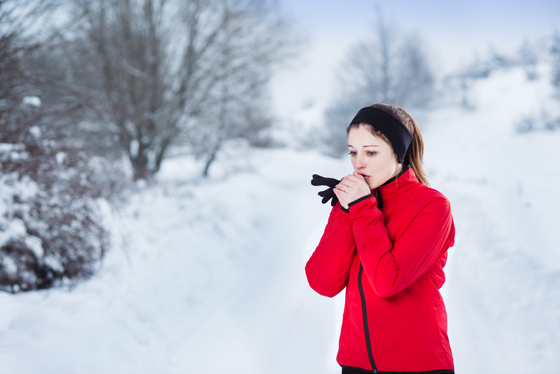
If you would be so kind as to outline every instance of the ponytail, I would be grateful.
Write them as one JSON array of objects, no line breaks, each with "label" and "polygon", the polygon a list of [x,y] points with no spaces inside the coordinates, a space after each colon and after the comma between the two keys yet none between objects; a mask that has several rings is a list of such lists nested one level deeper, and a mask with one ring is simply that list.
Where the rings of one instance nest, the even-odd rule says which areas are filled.
[{"label": "ponytail", "polygon": [[429,187],[430,187],[425,171],[423,169],[423,152],[424,148],[423,139],[419,129],[415,121],[410,117],[411,122],[413,127],[413,131],[411,131],[413,138],[407,152],[405,158],[412,168],[419,182]]},{"label": "ponytail", "polygon": [[403,109],[394,105],[378,103],[371,106],[380,109],[392,115],[401,121],[405,125],[412,135],[413,137],[406,154],[405,159],[405,163],[408,163],[414,171],[415,175],[419,182],[429,187],[430,185],[427,179],[426,173],[423,169],[423,156],[424,146],[423,139],[418,126],[412,117]]}]

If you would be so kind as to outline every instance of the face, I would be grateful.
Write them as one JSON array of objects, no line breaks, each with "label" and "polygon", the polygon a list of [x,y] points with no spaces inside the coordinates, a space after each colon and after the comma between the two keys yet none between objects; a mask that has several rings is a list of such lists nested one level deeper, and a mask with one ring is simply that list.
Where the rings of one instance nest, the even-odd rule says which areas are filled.
[{"label": "face", "polygon": [[398,162],[391,145],[381,138],[373,135],[364,125],[357,128],[352,128],[348,135],[348,146],[350,153],[352,164],[355,171],[364,177],[370,189],[374,189],[380,186],[390,179],[398,174],[402,169],[402,165]]}]

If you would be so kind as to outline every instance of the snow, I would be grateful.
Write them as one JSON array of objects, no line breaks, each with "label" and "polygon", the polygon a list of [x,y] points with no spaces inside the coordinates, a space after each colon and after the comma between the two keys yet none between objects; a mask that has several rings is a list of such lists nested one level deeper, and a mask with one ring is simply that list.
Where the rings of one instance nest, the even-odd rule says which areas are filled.
[{"label": "snow", "polygon": [[58,258],[51,256],[47,256],[43,258],[44,263],[47,265],[52,269],[59,272],[63,272],[64,268],[61,262]]},{"label": "snow", "polygon": [[39,97],[33,96],[27,96],[22,99],[22,104],[25,105],[37,107],[39,107],[43,104],[42,103]]},{"label": "snow", "polygon": [[139,142],[137,139],[133,139],[130,144],[130,154],[134,157],[138,155],[139,146]]},{"label": "snow", "polygon": [[17,271],[17,265],[14,260],[10,257],[7,257],[3,259],[2,262],[3,267],[8,274],[15,274]]},{"label": "snow", "polygon": [[[307,285],[303,268],[321,235],[331,206],[321,205],[317,189],[309,184],[312,173],[339,178],[351,171],[349,161],[329,158],[311,150],[291,149],[253,150],[235,146],[221,156],[207,181],[196,178],[200,165],[188,158],[166,159],[155,184],[143,185],[121,212],[106,211],[107,226],[112,228],[112,247],[95,277],[70,290],[58,289],[12,295],[0,292],[0,365],[2,373],[228,373],[233,374],[340,373],[335,359],[343,302],[342,294],[333,300],[316,295]],[[559,154],[560,132],[538,131],[522,134],[515,132],[515,121],[543,109],[553,112],[552,89],[546,80],[527,81],[521,68],[496,73],[473,86],[474,110],[446,107],[427,113],[412,113],[422,127],[426,147],[425,162],[432,186],[445,194],[451,202],[458,235],[446,267],[447,281],[442,290],[448,310],[449,332],[457,372],[525,373],[555,373],[560,363],[560,243]],[[300,116],[302,122],[313,123],[311,109]]]},{"label": "snow", "polygon": [[14,144],[6,143],[0,143],[0,151],[3,152],[8,152],[13,150],[17,150],[19,148],[18,145]]},{"label": "snow", "polygon": [[317,135],[321,133],[323,124],[323,113],[325,109],[325,105],[319,105],[315,103],[309,103],[300,110],[291,115],[285,116],[287,119],[274,129],[273,134],[274,139],[283,144],[287,145],[291,148],[301,149],[305,149],[317,143]]},{"label": "snow", "polygon": [[522,135],[515,133],[513,125],[517,119],[534,109],[551,107],[554,102],[550,100],[553,92],[547,81],[526,82],[521,69],[500,72],[490,79],[479,83],[473,96],[478,98],[478,110],[460,115],[447,109],[433,114],[433,127],[428,130],[426,163],[433,178],[435,186],[450,198],[458,231],[456,248],[451,251],[447,269],[448,280],[444,288],[448,309],[451,341],[457,367],[466,372],[479,370],[482,366],[487,372],[534,372],[551,373],[560,362],[560,323],[560,255],[559,244],[560,200],[556,196],[560,186],[560,166],[554,161],[559,157],[560,132],[541,131]]},{"label": "snow", "polygon": [[21,219],[15,218],[16,219],[6,220],[7,221],[2,220],[2,232],[0,232],[0,243],[3,245],[11,239],[15,237],[24,236],[26,232],[24,223]]},{"label": "snow", "polygon": [[63,164],[65,159],[66,159],[67,155],[65,152],[57,152],[55,156],[56,160],[59,164]]},{"label": "snow", "polygon": [[29,156],[27,152],[23,151],[24,147],[22,144],[18,144],[0,143],[0,152],[2,153],[6,153],[11,152],[9,153],[11,161],[12,160],[25,159]]},{"label": "snow", "polygon": [[[34,236],[26,236],[24,240],[25,243],[28,248],[34,253],[37,258],[42,258],[44,254],[44,252],[42,244],[42,240]],[[23,221],[22,224],[23,226]]]},{"label": "snow", "polygon": [[[41,137],[42,131],[39,126],[31,126],[28,131],[37,139]],[[35,106],[39,106],[41,105],[37,105]]]},{"label": "snow", "polygon": [[[14,205],[12,202],[13,196],[19,196],[21,200],[26,200],[37,193],[38,187],[36,183],[26,176],[18,180],[14,172],[9,174],[0,174],[0,186],[2,186],[0,197],[0,247],[11,240],[25,237],[28,244],[36,253],[41,253],[42,249],[39,238],[27,236],[26,228],[24,222],[19,218],[13,218],[14,212],[13,213]],[[3,261],[9,261],[6,265],[8,269],[14,269],[15,264],[10,260],[4,257]],[[28,207],[23,204],[18,204],[18,209],[24,210]]]}]

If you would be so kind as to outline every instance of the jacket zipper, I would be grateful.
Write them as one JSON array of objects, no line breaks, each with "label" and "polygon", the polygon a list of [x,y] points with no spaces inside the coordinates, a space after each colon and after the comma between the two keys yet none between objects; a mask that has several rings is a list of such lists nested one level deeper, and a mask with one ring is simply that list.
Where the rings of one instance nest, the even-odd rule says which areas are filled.
[{"label": "jacket zipper", "polygon": [[362,304],[362,308],[363,322],[367,348],[369,359],[373,369],[373,373],[378,373],[378,371],[373,358],[371,346],[367,316],[367,312],[366,301],[362,283],[363,271],[363,266],[360,262],[360,266],[358,278],[358,285],[360,293]]}]

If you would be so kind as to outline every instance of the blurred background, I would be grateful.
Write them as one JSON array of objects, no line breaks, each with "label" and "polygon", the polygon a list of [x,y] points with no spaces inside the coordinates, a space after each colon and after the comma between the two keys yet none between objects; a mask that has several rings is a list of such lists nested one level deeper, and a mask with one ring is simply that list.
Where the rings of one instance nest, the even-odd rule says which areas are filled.
[{"label": "blurred background", "polygon": [[313,173],[340,178],[352,171],[346,152],[345,128],[359,108],[377,102],[395,103],[407,110],[420,126],[425,142],[425,165],[430,183],[450,200],[457,230],[455,246],[450,249],[443,294],[448,312],[449,335],[457,372],[558,373],[560,357],[560,198],[560,1],[433,1],[154,0],[0,0],[0,373],[340,373],[335,357],[345,295],[329,299],[316,295],[308,286],[303,267],[321,237],[331,207],[322,205],[310,180]]}]

